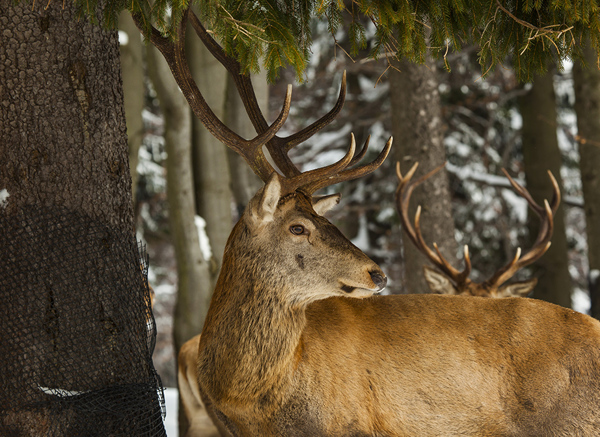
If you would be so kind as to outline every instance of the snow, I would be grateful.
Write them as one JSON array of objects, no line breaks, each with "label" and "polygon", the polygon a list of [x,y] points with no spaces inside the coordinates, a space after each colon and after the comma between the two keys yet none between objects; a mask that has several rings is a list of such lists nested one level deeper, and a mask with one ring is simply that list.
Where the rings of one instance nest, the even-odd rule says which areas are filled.
[{"label": "snow", "polygon": [[125,46],[128,45],[129,41],[129,37],[127,33],[124,31],[119,30],[118,33],[119,43],[121,46]]},{"label": "snow", "polygon": [[6,208],[8,205],[8,198],[10,195],[7,189],[4,189],[0,190],[0,208]]},{"label": "snow", "polygon": [[351,240],[353,244],[363,251],[369,251],[370,247],[368,232],[368,223],[366,215],[363,212],[359,217],[359,229],[357,234],[355,238]]},{"label": "snow", "polygon": [[575,288],[571,296],[572,308],[576,311],[586,314],[589,314],[590,306],[591,308],[591,303],[589,295],[584,291],[579,288]]},{"label": "snow", "polygon": [[166,409],[166,416],[164,422],[166,433],[168,437],[178,437],[178,389],[176,388],[166,387],[164,390],[164,394]]},{"label": "snow", "polygon": [[204,260],[210,260],[212,257],[212,251],[209,238],[206,232],[206,221],[202,217],[195,215],[195,223],[198,230],[199,242],[200,247]]}]

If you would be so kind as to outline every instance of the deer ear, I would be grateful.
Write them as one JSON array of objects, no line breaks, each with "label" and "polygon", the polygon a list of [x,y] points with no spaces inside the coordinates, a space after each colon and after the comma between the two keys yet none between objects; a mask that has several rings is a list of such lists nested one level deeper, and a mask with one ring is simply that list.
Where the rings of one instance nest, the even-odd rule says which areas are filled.
[{"label": "deer ear", "polygon": [[324,214],[338,204],[339,204],[341,198],[341,194],[337,193],[332,195],[320,197],[313,197],[312,201],[313,203],[313,208],[318,215],[322,215]]},{"label": "deer ear", "polygon": [[456,289],[452,283],[447,277],[447,276],[434,269],[427,266],[423,266],[423,273],[426,281],[432,293],[443,294],[457,294]]},{"label": "deer ear", "polygon": [[498,297],[525,297],[530,294],[533,289],[537,283],[537,278],[533,278],[528,280],[524,281],[515,282],[502,287],[498,291]]},{"label": "deer ear", "polygon": [[279,175],[274,171],[264,186],[251,201],[251,213],[254,218],[261,221],[272,221],[278,203],[281,196],[281,185]]}]

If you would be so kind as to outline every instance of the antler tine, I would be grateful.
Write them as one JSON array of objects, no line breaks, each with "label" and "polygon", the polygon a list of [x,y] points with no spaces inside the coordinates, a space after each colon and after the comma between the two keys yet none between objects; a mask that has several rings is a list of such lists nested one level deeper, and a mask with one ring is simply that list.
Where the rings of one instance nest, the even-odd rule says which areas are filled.
[{"label": "antler tine", "polygon": [[326,114],[308,126],[296,133],[284,138],[277,138],[277,141],[284,143],[284,148],[286,153],[290,151],[295,146],[305,141],[333,121],[339,113],[344,105],[346,94],[346,72],[344,69],[338,98],[333,108]]},{"label": "antler tine", "polygon": [[415,181],[411,181],[419,163],[415,163],[403,178],[398,161],[396,167],[396,172],[399,182],[396,192],[396,202],[402,225],[405,232],[418,250],[423,254],[437,267],[456,283],[459,284],[467,280],[471,270],[471,264],[467,245],[464,249],[465,257],[465,269],[461,272],[454,268],[450,264],[443,256],[436,243],[433,244],[435,251],[431,250],[425,242],[420,227],[421,206],[417,207],[413,228],[408,217],[408,213],[410,198],[415,187],[422,183],[441,170],[445,166],[445,162]]},{"label": "antler tine", "polygon": [[[146,31],[147,27],[143,22],[143,17],[139,14],[132,14],[135,24],[145,37],[149,38],[154,45],[160,50],[168,64],[178,84],[194,113],[214,137],[243,156],[255,172],[263,181],[267,181],[274,169],[267,161],[262,151],[262,145],[268,142],[274,136],[284,123],[288,116],[291,102],[291,87],[288,87],[283,107],[274,123],[261,129],[256,137],[251,140],[246,140],[231,130],[223,123],[217,117],[206,102],[193,79],[185,54],[185,31],[190,13],[188,8],[183,14],[177,33],[177,41],[171,41],[161,35],[154,27],[150,26],[150,35]],[[192,25],[200,23],[192,12]]]},{"label": "antler tine", "polygon": [[464,245],[463,250],[464,257],[465,267],[461,273],[451,265],[444,257],[438,247],[437,243],[434,242],[433,245],[437,255],[444,266],[444,272],[451,272],[452,277],[456,284],[461,284],[465,282],[469,276],[472,268],[468,249],[468,245]]},{"label": "antler tine", "polygon": [[466,262],[465,269],[461,272],[453,267],[442,255],[436,243],[432,243],[435,249],[435,253],[429,248],[425,242],[420,229],[420,224],[421,206],[418,206],[415,216],[415,222],[414,224],[416,237],[419,243],[417,247],[419,248],[421,252],[427,256],[431,261],[451,279],[457,284],[462,284],[467,279],[471,269],[470,260]]},{"label": "antler tine", "polygon": [[[310,177],[311,181],[308,181],[302,185],[299,185],[299,189],[308,194],[312,194],[318,190],[327,186],[358,178],[370,174],[382,165],[390,152],[394,137],[390,137],[382,150],[376,159],[369,163],[352,169],[347,168],[356,160],[352,158],[349,163],[345,166],[343,170],[337,173],[332,170],[322,172],[321,174]],[[361,150],[359,157],[364,156],[367,150]],[[352,133],[352,141],[354,141],[354,136]]]},{"label": "antler tine", "polygon": [[489,286],[499,286],[508,280],[520,269],[536,261],[550,248],[553,231],[553,216],[557,209],[560,202],[560,191],[557,183],[550,170],[548,172],[553,188],[553,192],[552,207],[545,198],[543,207],[536,203],[528,191],[510,177],[505,169],[501,169],[510,182],[513,187],[521,196],[525,198],[529,205],[536,213],[540,218],[541,223],[538,235],[531,249],[530,249],[521,257],[521,248],[518,248],[515,256],[510,262],[496,272],[484,283]]},{"label": "antler tine", "polygon": [[310,187],[311,180],[329,179],[330,175],[333,175],[342,171],[350,164],[354,156],[356,148],[356,141],[353,133],[351,133],[351,140],[349,149],[345,156],[340,160],[331,165],[306,172],[285,180],[287,190],[291,192],[299,189],[308,194],[312,194],[315,190],[306,189],[306,187]]},{"label": "antler tine", "polygon": [[362,148],[359,153],[355,155],[347,167],[351,167],[355,165],[359,162],[365,157],[368,150],[370,139],[370,134],[365,141],[365,142]]}]

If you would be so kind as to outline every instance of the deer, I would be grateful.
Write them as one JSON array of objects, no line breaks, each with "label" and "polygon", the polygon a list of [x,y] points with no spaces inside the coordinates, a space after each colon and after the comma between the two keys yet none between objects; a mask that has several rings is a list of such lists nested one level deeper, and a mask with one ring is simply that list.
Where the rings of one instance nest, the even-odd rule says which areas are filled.
[{"label": "deer", "polygon": [[[600,322],[588,316],[550,303],[524,298],[487,299],[479,297],[427,294],[381,295],[388,279],[380,267],[345,237],[324,215],[340,201],[339,194],[315,196],[319,189],[371,173],[381,166],[390,151],[392,138],[371,163],[360,165],[367,143],[357,155],[353,135],[346,155],[335,164],[304,172],[296,168],[287,152],[327,124],[343,102],[344,80],[334,109],[311,125],[285,138],[276,135],[289,111],[291,92],[290,86],[278,117],[269,125],[255,103],[249,78],[211,37],[192,11],[185,12],[174,40],[166,38],[134,16],[140,28],[166,58],[181,89],[210,132],[242,156],[264,183],[235,225],[225,246],[222,268],[213,293],[198,346],[196,373],[199,395],[211,416],[233,436],[493,436],[498,435],[597,436],[600,429]],[[232,132],[208,109],[187,71],[183,42],[187,23],[234,77],[257,137],[247,140]],[[262,145],[269,151],[273,164],[266,159]]]},{"label": "deer", "polygon": [[215,417],[211,417],[212,411],[207,409],[201,396],[197,376],[197,363],[198,349],[201,333],[186,341],[181,347],[178,354],[178,371],[177,376],[181,405],[188,422],[188,427],[185,437],[207,437],[230,436],[229,432],[224,427]]},{"label": "deer", "polygon": [[423,265],[423,273],[431,292],[436,293],[499,298],[514,296],[524,297],[530,294],[537,283],[536,278],[506,284],[519,270],[539,259],[550,247],[553,230],[553,219],[561,200],[560,190],[556,180],[549,170],[548,174],[553,190],[553,197],[551,203],[545,202],[544,206],[539,205],[532,197],[528,190],[513,179],[504,168],[502,171],[517,194],[526,200],[529,206],[539,218],[541,223],[535,242],[526,254],[521,255],[521,249],[518,248],[514,258],[481,283],[472,281],[469,277],[472,269],[468,245],[463,247],[464,269],[460,271],[452,266],[442,254],[436,243],[433,243],[434,251],[425,242],[420,229],[421,206],[417,208],[413,226],[409,218],[408,211],[412,192],[419,185],[440,171],[446,165],[444,163],[418,179],[412,180],[418,166],[417,161],[403,177],[399,161],[395,166],[398,183],[395,196],[396,206],[401,222],[402,228],[413,244],[436,268]]}]

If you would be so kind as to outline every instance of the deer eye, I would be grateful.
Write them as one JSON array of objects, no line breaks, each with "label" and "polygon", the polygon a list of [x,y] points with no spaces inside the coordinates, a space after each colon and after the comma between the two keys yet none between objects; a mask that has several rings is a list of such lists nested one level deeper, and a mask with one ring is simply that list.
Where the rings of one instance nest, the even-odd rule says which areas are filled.
[{"label": "deer eye", "polygon": [[291,233],[295,235],[302,235],[306,233],[304,226],[300,225],[293,225],[289,227]]}]

